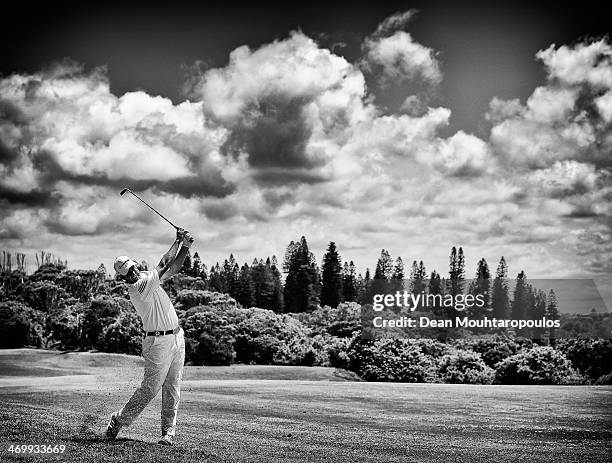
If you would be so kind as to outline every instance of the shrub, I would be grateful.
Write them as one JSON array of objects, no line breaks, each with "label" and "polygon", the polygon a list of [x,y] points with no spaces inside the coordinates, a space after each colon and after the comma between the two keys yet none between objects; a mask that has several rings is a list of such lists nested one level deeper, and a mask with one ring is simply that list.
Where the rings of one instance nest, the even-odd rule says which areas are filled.
[{"label": "shrub", "polygon": [[205,332],[199,336],[197,345],[193,354],[192,360],[195,364],[212,366],[225,365],[230,365],[234,360],[236,355],[231,340],[223,337],[217,338]]},{"label": "shrub", "polygon": [[322,333],[326,332],[332,335],[340,337],[350,337],[353,332],[361,328],[361,306],[354,302],[344,302],[333,308],[328,306],[320,307],[313,311],[294,314],[290,314],[306,326],[312,329],[314,333]]},{"label": "shrub", "polygon": [[418,343],[408,339],[382,339],[374,341],[353,342],[349,350],[350,366],[355,372],[368,381],[417,382],[432,382],[436,380],[436,363],[433,357],[425,354]]},{"label": "shrub", "polygon": [[206,306],[198,306],[190,309],[193,313],[184,319],[183,326],[186,339],[186,356],[187,360],[196,364],[213,365],[223,365],[231,363],[235,359],[234,344],[235,327],[229,315],[212,310]]},{"label": "shrub", "polygon": [[48,312],[56,309],[59,305],[60,299],[67,297],[67,293],[59,286],[56,283],[46,280],[40,281],[31,281],[25,284],[24,285],[22,295],[26,303],[35,310],[43,312]]},{"label": "shrub", "polygon": [[348,351],[351,339],[347,338],[331,338],[327,345],[327,353],[329,365],[336,368],[349,369],[350,365],[350,359],[348,353]]},{"label": "shrub", "polygon": [[33,274],[29,276],[28,280],[32,282],[41,281],[46,281],[55,282],[59,278],[62,271],[66,268],[64,264],[47,263],[39,266],[37,270]]},{"label": "shrub", "polygon": [[536,346],[527,351],[523,351],[505,359],[496,365],[495,382],[499,384],[579,384],[583,382],[583,379],[578,372],[573,369],[569,360],[560,352],[549,346]]},{"label": "shrub", "polygon": [[456,350],[455,352],[445,355],[440,359],[438,369],[438,374],[441,380],[446,383],[465,384],[492,384],[496,372],[490,367],[485,364],[480,354],[463,350]]},{"label": "shrub", "polygon": [[573,366],[579,370],[582,374],[588,376],[591,380],[595,380],[604,374],[612,372],[612,340],[606,339],[565,339],[557,341],[556,348],[565,354],[568,359],[572,362]]},{"label": "shrub", "polygon": [[199,290],[183,289],[177,294],[174,305],[177,311],[188,311],[188,310],[198,306],[204,306],[221,311],[229,309],[236,308],[237,304],[235,300],[229,296],[220,293],[204,290]]},{"label": "shrub", "polygon": [[512,339],[503,337],[495,337],[497,338],[470,340],[462,340],[454,343],[457,347],[473,351],[480,354],[483,360],[487,366],[494,368],[497,363],[517,353],[520,349],[520,345]]},{"label": "shrub", "polygon": [[141,320],[134,309],[122,311],[116,320],[104,327],[98,341],[97,348],[102,351],[107,352],[123,353],[135,355],[141,355],[142,343],[143,329]]},{"label": "shrub", "polygon": [[82,301],[88,300],[98,289],[104,282],[105,275],[93,270],[64,270],[59,276],[56,281],[64,290],[74,297]]},{"label": "shrub", "polygon": [[273,336],[266,334],[260,336],[252,337],[246,334],[240,334],[236,336],[235,342],[236,358],[240,363],[265,364],[273,364],[276,355],[280,348],[280,343],[279,339]]},{"label": "shrub", "polygon": [[343,338],[350,338],[355,331],[360,331],[361,327],[361,323],[356,320],[351,321],[339,321],[333,322],[328,326],[326,330],[330,335]]},{"label": "shrub", "polygon": [[101,338],[105,328],[117,320],[122,311],[133,310],[131,305],[128,300],[118,297],[103,296],[99,298],[92,300],[88,308],[86,307],[82,322],[83,345],[87,348],[94,348],[98,349],[102,342]]},{"label": "shrub", "polygon": [[595,385],[612,385],[612,372],[609,373],[604,375],[602,375],[595,381]]},{"label": "shrub", "polygon": [[62,307],[51,312],[47,319],[46,327],[49,339],[57,347],[64,350],[75,349],[83,346],[82,331],[82,322],[85,310],[89,307],[89,305],[73,299],[62,301]]},{"label": "shrub", "polygon": [[25,279],[25,275],[23,272],[16,270],[8,271],[10,270],[0,270],[0,301],[12,300],[18,295]]},{"label": "shrub", "polygon": [[286,314],[278,314],[269,310],[256,308],[238,310],[243,315],[236,328],[236,358],[238,362],[247,363],[277,364],[286,365],[299,365],[325,362],[327,358],[320,343],[316,343],[310,337],[311,331],[295,318]]},{"label": "shrub", "polygon": [[172,298],[176,297],[182,290],[192,290],[201,291],[206,290],[206,283],[199,277],[193,277],[180,273],[172,277],[164,283],[164,288],[168,295]]},{"label": "shrub", "polygon": [[44,322],[44,314],[33,309],[22,303],[14,301],[6,301],[0,303],[0,348],[16,348],[26,346],[32,346],[39,347],[44,344],[44,334],[43,330]]}]

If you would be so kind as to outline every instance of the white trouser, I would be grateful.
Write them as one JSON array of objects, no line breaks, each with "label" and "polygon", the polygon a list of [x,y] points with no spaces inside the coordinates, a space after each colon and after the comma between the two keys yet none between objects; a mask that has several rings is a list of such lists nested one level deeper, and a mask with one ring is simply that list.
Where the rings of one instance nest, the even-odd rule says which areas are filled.
[{"label": "white trouser", "polygon": [[135,390],[132,396],[127,403],[118,413],[117,418],[121,426],[129,426],[157,394],[162,388],[161,435],[168,434],[174,436],[175,432],[176,420],[180,397],[180,386],[185,356],[185,345],[183,329],[177,333],[163,336],[148,336],[143,339],[142,346],[142,352],[145,362],[143,380],[139,388]]}]

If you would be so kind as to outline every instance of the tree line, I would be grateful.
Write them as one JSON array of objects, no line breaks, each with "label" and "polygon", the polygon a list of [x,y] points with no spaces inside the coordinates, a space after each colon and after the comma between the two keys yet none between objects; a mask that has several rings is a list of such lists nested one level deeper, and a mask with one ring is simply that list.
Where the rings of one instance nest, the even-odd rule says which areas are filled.
[{"label": "tree line", "polygon": [[[554,319],[558,318],[558,306],[556,296],[552,289],[548,294],[530,285],[524,270],[518,273],[512,295],[506,260],[502,255],[493,277],[485,258],[479,259],[474,278],[470,280],[466,279],[465,256],[462,247],[452,247],[449,257],[448,277],[444,277],[434,269],[429,274],[423,261],[413,260],[407,275],[402,257],[393,259],[388,250],[382,249],[372,275],[368,267],[363,274],[357,272],[354,261],[343,261],[335,243],[329,242],[320,268],[304,236],[298,241],[291,241],[287,247],[281,265],[275,256],[254,260],[250,266],[246,262],[240,267],[232,253],[223,263],[217,263],[208,269],[197,252],[186,259],[182,269],[182,273],[202,280],[208,289],[228,294],[245,307],[257,306],[278,312],[310,312],[321,306],[337,307],[341,302],[356,302],[362,305],[371,303],[373,295],[405,290],[415,294],[423,293],[438,295],[481,294],[485,302],[482,307],[471,307],[467,314],[474,319],[489,316],[497,318],[538,319],[546,316]],[[452,307],[433,307],[434,312],[451,317],[460,313]],[[282,273],[286,276],[283,283]]]}]

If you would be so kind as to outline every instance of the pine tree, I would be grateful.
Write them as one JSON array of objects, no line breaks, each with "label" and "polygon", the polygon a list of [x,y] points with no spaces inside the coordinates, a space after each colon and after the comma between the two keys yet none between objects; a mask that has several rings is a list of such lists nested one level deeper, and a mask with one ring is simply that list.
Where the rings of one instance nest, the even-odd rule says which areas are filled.
[{"label": "pine tree", "polygon": [[404,280],[405,276],[404,271],[404,265],[401,257],[397,257],[394,265],[392,274],[391,279],[391,291],[402,291],[404,288]]},{"label": "pine tree", "polygon": [[208,287],[208,270],[206,264],[202,263],[201,268],[200,274],[198,275]]},{"label": "pine tree", "polygon": [[[547,301],[546,316],[549,320],[559,320],[559,314],[557,302],[557,298],[555,292],[551,289],[549,293]],[[556,330],[553,326],[549,330],[549,337],[551,344],[555,343],[556,334]]]},{"label": "pine tree", "polygon": [[278,309],[277,305],[275,303],[275,287],[274,276],[272,272],[270,259],[268,258],[265,264],[262,259],[260,260],[255,260],[256,264],[251,267],[251,277],[254,285],[255,305],[260,308],[271,310]]},{"label": "pine tree", "polygon": [[227,293],[227,285],[218,262],[211,268],[209,279],[209,286],[211,290],[223,293]]},{"label": "pine tree", "polygon": [[191,272],[192,264],[190,250],[188,250],[185,259],[181,268],[180,273],[181,273],[185,275],[189,275]]},{"label": "pine tree", "polygon": [[388,282],[392,277],[393,273],[393,262],[389,252],[382,248],[381,253],[376,266],[374,278],[376,280],[384,280]]},{"label": "pine tree", "polygon": [[307,244],[306,238],[302,237],[297,249],[291,255],[284,291],[284,299],[286,309],[291,312],[303,312],[313,310],[317,308],[319,303],[320,285],[320,277],[318,268],[314,256],[310,251]]},{"label": "pine tree", "polygon": [[491,277],[487,262],[483,257],[477,264],[477,270],[475,279],[471,283],[468,292],[476,298],[478,295],[484,302],[482,307],[478,307],[475,303],[469,310],[470,317],[476,319],[483,318],[490,308],[491,288]]},{"label": "pine tree", "polygon": [[283,273],[288,273],[293,258],[295,253],[299,248],[299,243],[297,243],[292,240],[287,247],[285,253],[283,261],[282,270]]},{"label": "pine tree", "polygon": [[198,252],[195,252],[192,261],[192,265],[191,269],[190,276],[195,277],[200,277],[202,272],[202,262]]},{"label": "pine tree", "polygon": [[96,272],[106,278],[107,274],[107,272],[106,268],[102,262],[98,267]]},{"label": "pine tree", "polygon": [[359,277],[359,290],[357,302],[362,305],[372,302],[371,295],[371,285],[372,283],[369,268],[366,268],[365,276],[362,279],[360,274]]},{"label": "pine tree", "polygon": [[522,271],[517,275],[515,287],[514,296],[511,307],[511,317],[517,320],[525,318],[526,311],[527,295],[527,281],[526,276],[524,271]]},{"label": "pine tree", "polygon": [[358,282],[356,276],[356,271],[355,266],[353,261],[350,261],[350,263],[345,262],[344,265],[342,274],[343,282],[342,286],[343,290],[343,301],[350,302],[356,301],[358,297]]},{"label": "pine tree", "polygon": [[493,287],[491,299],[491,303],[493,311],[493,317],[499,319],[505,319],[508,317],[509,303],[507,276],[508,271],[505,259],[502,255],[496,272],[496,276],[493,283]]},{"label": "pine tree", "polygon": [[230,296],[235,298],[237,291],[237,283],[239,276],[239,267],[232,253],[229,258],[230,259],[225,259],[222,270],[222,278],[226,287],[226,291]]},{"label": "pine tree", "polygon": [[333,241],[329,243],[326,253],[323,257],[322,271],[321,302],[321,306],[329,306],[335,308],[341,302],[342,290],[342,274],[341,259]]},{"label": "pine tree", "polygon": [[[462,246],[458,250],[454,247],[452,247],[450,256],[449,281],[450,285],[449,292],[453,297],[453,301],[456,296],[463,294],[463,289],[465,277],[465,263]],[[453,303],[453,307],[448,307],[446,312],[450,316],[455,316],[457,313]]]},{"label": "pine tree", "polygon": [[456,248],[452,246],[450,257],[449,281],[450,283],[450,294],[455,296],[463,293],[463,285],[465,278],[465,263],[462,246],[459,248],[458,253]]},{"label": "pine tree", "polygon": [[391,280],[393,273],[393,261],[388,251],[382,249],[376,265],[374,276],[367,290],[365,298],[367,303],[371,303],[375,294],[386,294],[392,292]]},{"label": "pine tree", "polygon": [[284,299],[282,279],[281,273],[278,267],[278,263],[276,257],[272,256],[270,268],[272,276],[274,287],[271,304],[271,310],[281,314],[284,310]]},{"label": "pine tree", "polygon": [[[532,319],[535,320],[540,320],[546,316],[547,301],[547,297],[545,292],[541,290],[538,290],[535,296],[535,301]],[[544,333],[544,328],[535,328],[533,332],[533,338],[537,341],[541,340]]]},{"label": "pine tree", "polygon": [[237,295],[236,299],[243,307],[248,308],[254,306],[255,302],[255,287],[251,276],[251,272],[249,267],[246,263],[241,267],[240,271],[237,284]]},{"label": "pine tree", "polygon": [[425,292],[427,285],[426,280],[427,276],[425,267],[423,261],[419,261],[418,265],[416,259],[412,264],[411,272],[410,277],[410,289],[411,293],[415,294],[419,294]]},{"label": "pine tree", "polygon": [[[428,294],[433,295],[437,295],[444,296],[444,290],[440,275],[434,270],[431,274],[429,283]],[[432,309],[435,314],[441,314],[443,307],[441,303],[438,303],[438,299],[437,297],[429,307]]]}]

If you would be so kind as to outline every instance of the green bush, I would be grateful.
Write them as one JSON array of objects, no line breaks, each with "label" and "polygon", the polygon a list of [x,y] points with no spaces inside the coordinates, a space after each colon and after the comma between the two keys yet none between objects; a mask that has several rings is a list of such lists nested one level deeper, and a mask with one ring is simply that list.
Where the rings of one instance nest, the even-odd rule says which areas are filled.
[{"label": "green bush", "polygon": [[140,355],[142,348],[143,329],[141,320],[134,309],[122,311],[116,320],[104,327],[100,336],[96,347],[103,352],[123,353],[135,355]]},{"label": "green bush", "polygon": [[69,350],[83,347],[82,328],[82,322],[85,311],[90,305],[76,300],[77,299],[62,300],[62,306],[51,312],[47,318],[46,329],[49,343],[63,350]]},{"label": "green bush", "polygon": [[351,337],[352,333],[361,328],[361,306],[354,302],[344,302],[333,308],[328,306],[320,307],[311,312],[304,312],[289,315],[297,319],[315,333],[327,333],[334,336],[341,337]]},{"label": "green bush", "polygon": [[105,275],[93,270],[64,270],[58,277],[56,281],[58,285],[62,287],[68,294],[82,301],[88,300],[95,294],[96,294],[100,286],[104,283]]},{"label": "green bush", "polygon": [[203,290],[197,290],[185,289],[178,292],[174,304],[176,311],[188,311],[194,307],[203,306],[221,311],[229,309],[233,309],[237,307],[236,301],[231,297],[224,294]]},{"label": "green bush", "polygon": [[572,368],[571,363],[564,354],[548,346],[537,346],[528,350],[520,352],[500,362],[496,365],[495,382],[499,384],[581,384],[584,380],[578,372]]},{"label": "green bush", "polygon": [[22,289],[26,277],[23,272],[16,270],[9,271],[7,270],[0,270],[0,301],[5,301],[18,299]]},{"label": "green bush", "polygon": [[424,353],[419,343],[409,339],[381,339],[376,341],[354,342],[349,349],[350,367],[363,378],[368,381],[405,382],[436,382],[436,359]]},{"label": "green bush", "polygon": [[231,340],[227,338],[217,338],[205,332],[200,335],[200,336],[192,358],[193,363],[198,365],[219,366],[233,364],[236,355]]},{"label": "green bush", "polygon": [[49,312],[57,308],[60,304],[61,299],[66,298],[67,294],[64,289],[59,286],[56,283],[46,280],[40,281],[31,281],[24,284],[22,295],[25,302],[33,309],[43,312]]},{"label": "green bush", "polygon": [[237,362],[288,365],[304,365],[321,364],[327,362],[327,356],[320,340],[316,341],[311,337],[311,331],[295,318],[286,314],[278,314],[269,310],[256,308],[238,310],[243,316],[237,325],[236,334]]},{"label": "green bush", "polygon": [[495,371],[484,362],[480,354],[463,350],[456,350],[455,352],[442,356],[438,364],[438,375],[442,381],[446,383],[463,384],[491,384],[495,376]]},{"label": "green bush", "polygon": [[[201,291],[206,290],[206,283],[199,277],[193,277],[180,273],[175,275],[166,281],[163,286],[168,295],[172,298],[176,297],[181,291],[188,290],[192,290]],[[203,304],[207,302],[202,302],[199,304]]]},{"label": "green bush", "polygon": [[235,331],[232,314],[225,314],[216,311],[207,306],[196,306],[189,310],[194,312],[183,320],[183,324],[186,340],[186,360],[199,365],[225,365],[234,361],[236,355],[233,347]]},{"label": "green bush", "polygon": [[350,338],[339,338],[331,337],[326,346],[329,365],[336,368],[349,369],[350,367],[350,360],[348,352],[351,340]]},{"label": "green bush", "polygon": [[555,347],[566,355],[566,356],[581,373],[592,380],[596,380],[603,375],[612,372],[612,340],[606,339],[565,339],[558,340]]},{"label": "green bush", "polygon": [[276,356],[281,347],[281,343],[278,338],[267,334],[263,334],[259,336],[253,337],[246,334],[240,334],[236,336],[235,343],[236,358],[238,362],[250,364],[273,364]]},{"label": "green bush", "polygon": [[36,271],[28,277],[29,282],[45,281],[56,282],[60,276],[63,270],[67,267],[63,264],[48,263],[40,265]]},{"label": "green bush", "polygon": [[456,347],[473,351],[480,354],[486,365],[495,369],[495,365],[501,361],[515,354],[521,349],[521,345],[510,338],[502,337],[494,337],[496,338],[469,340],[459,340],[453,343]]},{"label": "green bush", "polygon": [[82,321],[83,346],[86,348],[94,348],[98,349],[102,346],[104,342],[102,338],[105,328],[114,323],[123,311],[133,310],[131,303],[127,300],[120,297],[114,297],[105,296],[92,300],[88,308],[86,308]]},{"label": "green bush", "polygon": [[609,373],[604,375],[602,375],[595,381],[595,385],[612,385],[612,372]]},{"label": "green bush", "polygon": [[17,348],[27,346],[41,347],[44,343],[44,325],[45,317],[43,313],[37,311],[22,303],[14,301],[0,302],[0,348]]}]

